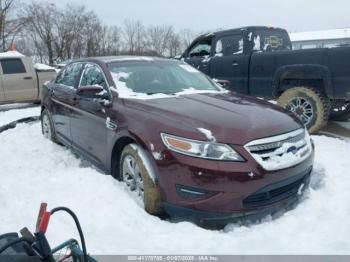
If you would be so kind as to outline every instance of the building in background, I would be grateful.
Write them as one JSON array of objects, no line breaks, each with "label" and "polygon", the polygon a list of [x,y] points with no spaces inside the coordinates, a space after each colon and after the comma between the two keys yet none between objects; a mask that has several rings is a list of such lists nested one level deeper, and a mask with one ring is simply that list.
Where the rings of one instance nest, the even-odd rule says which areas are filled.
[{"label": "building in background", "polygon": [[322,48],[330,48],[342,46],[350,46],[350,28],[345,28],[341,29],[324,30],[318,31],[300,32],[290,33],[290,37],[293,45],[293,49],[299,49]]}]

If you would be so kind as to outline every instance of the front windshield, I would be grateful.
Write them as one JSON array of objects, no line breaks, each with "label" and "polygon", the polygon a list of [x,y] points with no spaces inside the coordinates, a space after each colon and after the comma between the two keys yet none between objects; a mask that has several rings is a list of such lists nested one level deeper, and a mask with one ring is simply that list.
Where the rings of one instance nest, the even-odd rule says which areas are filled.
[{"label": "front windshield", "polygon": [[127,90],[127,91],[135,93],[141,93],[149,95],[160,93],[165,94],[174,94],[187,91],[189,90],[193,92],[207,92],[220,91],[220,88],[203,74],[191,66],[184,63],[169,61],[130,61],[128,62],[114,62],[109,64],[108,66],[117,87],[117,91],[120,93]]}]

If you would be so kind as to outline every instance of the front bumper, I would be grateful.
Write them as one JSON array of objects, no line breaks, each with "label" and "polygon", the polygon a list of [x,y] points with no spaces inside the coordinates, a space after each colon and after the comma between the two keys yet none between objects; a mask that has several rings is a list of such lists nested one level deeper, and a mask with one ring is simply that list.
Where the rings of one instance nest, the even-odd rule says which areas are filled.
[{"label": "front bumper", "polygon": [[226,212],[212,212],[183,207],[169,203],[164,203],[164,209],[170,217],[176,221],[190,220],[200,225],[211,228],[219,228],[223,227],[229,223],[235,223],[241,221],[248,221],[253,222],[262,219],[268,215],[272,215],[282,210],[289,210],[296,204],[309,184],[310,180],[311,168],[305,172],[296,176],[290,178],[271,185],[269,185],[256,192],[256,195],[269,192],[294,184],[296,186],[290,188],[278,197],[270,201],[266,206],[248,210],[228,213]]}]

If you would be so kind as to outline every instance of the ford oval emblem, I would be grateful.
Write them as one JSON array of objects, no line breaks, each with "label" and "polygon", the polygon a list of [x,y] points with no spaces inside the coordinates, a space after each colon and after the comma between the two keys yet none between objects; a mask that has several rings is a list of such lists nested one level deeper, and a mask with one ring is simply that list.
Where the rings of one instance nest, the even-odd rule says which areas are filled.
[{"label": "ford oval emblem", "polygon": [[296,146],[292,146],[287,149],[287,153],[291,153],[296,154],[297,152],[297,147]]}]

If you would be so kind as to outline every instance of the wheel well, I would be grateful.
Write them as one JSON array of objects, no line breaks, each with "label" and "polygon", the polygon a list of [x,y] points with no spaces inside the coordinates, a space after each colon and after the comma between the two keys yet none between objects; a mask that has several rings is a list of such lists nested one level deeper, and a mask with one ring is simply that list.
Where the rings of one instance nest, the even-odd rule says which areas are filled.
[{"label": "wheel well", "polygon": [[137,142],[129,137],[123,137],[118,140],[117,141],[114,146],[112,151],[111,162],[111,172],[112,176],[119,180],[120,178],[119,170],[120,170],[119,164],[120,162],[120,157],[123,150],[125,146],[132,143],[136,143]]},{"label": "wheel well", "polygon": [[305,87],[309,87],[313,88],[317,90],[323,94],[326,94],[325,85],[323,79],[290,79],[286,78],[280,80],[279,87],[277,91],[276,96],[279,97],[282,93],[288,89],[295,87],[300,87],[304,86]]}]

